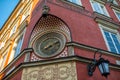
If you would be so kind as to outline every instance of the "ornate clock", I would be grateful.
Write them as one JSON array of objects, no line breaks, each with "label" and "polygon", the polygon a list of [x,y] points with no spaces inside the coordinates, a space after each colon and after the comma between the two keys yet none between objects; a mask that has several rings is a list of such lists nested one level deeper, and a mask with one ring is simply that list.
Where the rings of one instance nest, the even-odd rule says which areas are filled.
[{"label": "ornate clock", "polygon": [[65,35],[63,35],[59,33],[52,32],[50,33],[44,34],[44,35],[38,38],[35,42],[34,49],[37,54],[42,57],[46,58],[54,56],[60,53],[64,48],[66,40],[64,36]]}]

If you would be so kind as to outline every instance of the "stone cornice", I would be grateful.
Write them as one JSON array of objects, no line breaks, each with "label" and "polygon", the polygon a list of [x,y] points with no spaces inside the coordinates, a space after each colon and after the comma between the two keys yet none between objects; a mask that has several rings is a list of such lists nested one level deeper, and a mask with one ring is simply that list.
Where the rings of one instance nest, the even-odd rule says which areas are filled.
[{"label": "stone cornice", "polygon": [[[73,6],[83,9],[86,8],[81,5],[76,4],[66,0],[59,0],[61,1],[69,5]],[[57,0],[57,1],[58,1],[58,0]]]},{"label": "stone cornice", "polygon": [[109,6],[114,9],[120,11],[120,5],[118,5],[108,2]]},{"label": "stone cornice", "polygon": [[99,51],[101,54],[113,56],[119,58],[120,58],[120,55],[119,54],[115,54],[106,50],[105,50],[98,48],[90,46],[83,44],[82,44],[75,42],[69,42],[65,45],[68,46],[73,46],[74,47],[81,48],[95,52],[95,51]]},{"label": "stone cornice", "polygon": [[93,13],[94,17],[94,20],[98,23],[105,25],[114,29],[118,29],[120,25],[118,22],[116,22],[111,18],[102,14],[100,14],[96,12]]},{"label": "stone cornice", "polygon": [[55,2],[52,0],[47,0],[48,3],[59,6],[72,11],[76,12],[89,17],[93,18],[93,16],[91,12],[85,9],[86,8],[80,5],[75,4],[64,0],[54,0],[57,2]]},{"label": "stone cornice", "polygon": [[[28,62],[22,63],[19,65],[14,69],[13,68],[13,72],[12,70],[8,75],[4,76],[3,80],[7,80],[11,78],[9,77],[11,77],[16,73],[21,70],[25,68],[32,67],[34,67],[42,65],[43,66],[44,65],[53,64],[60,63],[65,62],[63,63],[68,62],[82,62],[88,64],[92,62],[93,60],[94,59],[90,59],[79,56],[75,55],[77,56],[71,56],[59,58],[48,60],[44,60],[32,62]],[[120,66],[119,65],[111,64],[110,63],[110,68],[113,69],[115,69],[120,70]]]},{"label": "stone cornice", "polygon": [[[53,4],[64,8],[70,10],[81,14],[88,17],[93,18],[96,22],[100,22],[101,23],[106,24],[107,21],[108,25],[109,26],[113,26],[114,28],[118,28],[119,25],[120,27],[120,24],[117,22],[116,22],[110,17],[100,14],[96,12],[91,12],[85,9],[85,7],[78,5],[72,3],[64,0],[54,0],[57,2],[51,1],[53,0],[49,0],[46,2]],[[95,0],[104,4],[108,2],[105,0]]]},{"label": "stone cornice", "polygon": [[104,4],[108,1],[106,0],[93,0],[98,2],[100,2],[98,3]]}]

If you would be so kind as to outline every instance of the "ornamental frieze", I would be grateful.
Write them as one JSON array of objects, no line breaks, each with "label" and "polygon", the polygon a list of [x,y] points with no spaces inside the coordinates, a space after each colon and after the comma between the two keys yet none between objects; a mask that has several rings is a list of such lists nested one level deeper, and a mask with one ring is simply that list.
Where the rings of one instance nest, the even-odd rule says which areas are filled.
[{"label": "ornamental frieze", "polygon": [[63,63],[51,64],[38,66],[34,67],[29,67],[24,69],[23,72],[22,76],[22,80],[77,80],[76,66],[75,62],[65,62]]}]

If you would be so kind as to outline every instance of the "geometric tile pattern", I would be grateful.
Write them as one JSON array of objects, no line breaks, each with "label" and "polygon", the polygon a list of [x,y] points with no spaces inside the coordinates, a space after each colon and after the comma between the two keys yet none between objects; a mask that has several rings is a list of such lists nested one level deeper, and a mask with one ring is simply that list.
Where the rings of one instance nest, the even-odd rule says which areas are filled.
[{"label": "geometric tile pattern", "polygon": [[40,58],[36,55],[33,53],[32,52],[30,61],[32,62],[33,61],[38,61],[42,59]]},{"label": "geometric tile pattern", "polygon": [[[64,35],[66,39],[66,42],[70,42],[71,40],[70,30],[69,29],[67,25],[59,18],[52,15],[48,15],[47,17],[41,17],[40,19],[35,26],[32,32],[30,40],[30,44],[29,47],[33,47],[34,49],[33,45],[34,45],[36,40],[40,37],[49,32],[54,32],[59,33]],[[64,57],[68,56],[68,49],[66,48],[61,52],[62,53],[54,57],[55,58]],[[41,58],[37,55],[33,53],[32,55],[31,53],[31,57],[30,61],[37,61],[42,59],[43,60],[42,58]]]},{"label": "geometric tile pattern", "polygon": [[71,41],[70,31],[66,24],[62,21],[60,20],[62,19],[57,18],[54,16],[48,15],[50,16],[44,17],[43,17],[39,20],[34,29],[31,35],[30,42],[31,44],[32,39],[33,41],[35,37],[39,35],[40,36],[41,36],[46,33],[51,32],[58,32],[64,34],[65,38],[66,36],[67,41]]},{"label": "geometric tile pattern", "polygon": [[[34,61],[45,60],[41,58],[33,53],[32,52],[30,60],[31,62]],[[53,57],[56,58],[64,57],[68,56],[68,51],[66,47],[63,52],[58,55],[59,56]]]}]

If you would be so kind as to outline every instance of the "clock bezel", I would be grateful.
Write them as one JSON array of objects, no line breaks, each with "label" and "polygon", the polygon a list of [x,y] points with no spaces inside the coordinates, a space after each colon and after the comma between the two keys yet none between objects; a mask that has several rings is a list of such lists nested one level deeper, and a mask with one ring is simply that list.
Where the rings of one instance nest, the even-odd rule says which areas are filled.
[{"label": "clock bezel", "polygon": [[[33,46],[33,48],[36,54],[41,57],[44,58],[48,58],[53,57],[59,54],[60,53],[61,53],[65,46],[66,40],[65,36],[62,34],[55,32],[49,32],[51,33],[47,33],[37,38]],[[43,42],[47,39],[49,39],[50,38],[54,38],[58,40],[60,44],[60,45],[59,49],[52,54],[51,55],[47,55],[43,52],[40,50],[41,44]],[[39,44],[39,45],[38,46],[38,44]]]}]

